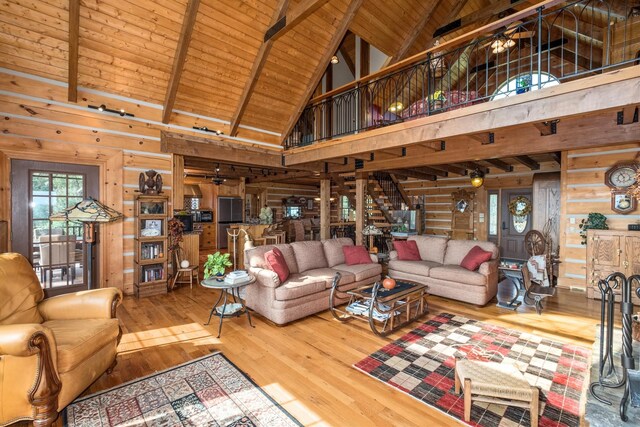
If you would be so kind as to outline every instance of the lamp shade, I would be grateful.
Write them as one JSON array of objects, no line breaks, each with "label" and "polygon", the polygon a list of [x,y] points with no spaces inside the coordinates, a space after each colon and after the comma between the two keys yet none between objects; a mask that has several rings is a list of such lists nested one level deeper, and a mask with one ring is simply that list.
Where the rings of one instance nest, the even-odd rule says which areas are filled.
[{"label": "lamp shade", "polygon": [[81,223],[106,223],[118,220],[122,217],[122,214],[92,198],[88,197],[79,202],[75,205],[67,208],[61,212],[55,213],[49,217],[50,220],[55,221],[69,221]]},{"label": "lamp shade", "polygon": [[384,233],[379,228],[372,224],[368,225],[363,229],[362,234],[366,236],[377,235],[381,235]]}]

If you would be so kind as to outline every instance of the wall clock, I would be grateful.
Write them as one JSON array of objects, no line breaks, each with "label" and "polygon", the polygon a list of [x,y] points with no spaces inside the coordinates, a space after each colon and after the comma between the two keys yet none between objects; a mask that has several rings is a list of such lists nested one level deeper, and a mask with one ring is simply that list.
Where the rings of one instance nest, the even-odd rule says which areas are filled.
[{"label": "wall clock", "polygon": [[636,163],[618,163],[605,172],[605,183],[609,188],[619,190],[627,189],[636,183],[636,172],[640,166]]},{"label": "wall clock", "polygon": [[623,214],[627,214],[636,210],[637,202],[635,198],[628,195],[626,190],[611,190],[611,210],[617,213]]}]

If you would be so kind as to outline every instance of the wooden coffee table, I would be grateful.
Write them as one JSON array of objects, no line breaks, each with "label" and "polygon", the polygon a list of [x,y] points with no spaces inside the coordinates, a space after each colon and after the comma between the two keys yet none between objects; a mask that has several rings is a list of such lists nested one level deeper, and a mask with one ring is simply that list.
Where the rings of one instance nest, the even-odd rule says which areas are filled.
[{"label": "wooden coffee table", "polygon": [[[334,279],[330,296],[330,309],[333,316],[341,322],[346,322],[352,319],[358,319],[368,322],[372,331],[379,336],[386,336],[428,313],[427,291],[428,285],[406,280],[398,280],[395,288],[391,290],[384,289],[380,280],[374,284],[344,291],[340,289],[341,273],[336,273]],[[344,305],[346,301],[346,306],[342,308],[337,307]]]}]

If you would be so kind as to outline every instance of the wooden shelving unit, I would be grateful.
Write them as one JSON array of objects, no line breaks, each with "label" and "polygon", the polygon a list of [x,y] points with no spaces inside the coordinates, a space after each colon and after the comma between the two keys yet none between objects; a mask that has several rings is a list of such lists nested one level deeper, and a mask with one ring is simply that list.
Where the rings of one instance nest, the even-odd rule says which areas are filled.
[{"label": "wooden shelving unit", "polygon": [[134,216],[135,220],[134,283],[134,291],[137,298],[167,293],[168,265],[167,253],[168,245],[167,232],[168,210],[168,197],[156,195],[138,195],[135,200],[135,207]]}]

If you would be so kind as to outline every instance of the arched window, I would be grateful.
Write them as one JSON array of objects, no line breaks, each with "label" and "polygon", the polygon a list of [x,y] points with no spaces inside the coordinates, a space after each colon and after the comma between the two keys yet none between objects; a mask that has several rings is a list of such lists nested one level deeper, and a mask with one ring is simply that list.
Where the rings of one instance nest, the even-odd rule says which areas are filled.
[{"label": "arched window", "polygon": [[[504,83],[496,90],[491,98],[493,100],[500,99],[529,91],[530,90],[538,90],[538,73],[535,72],[531,74],[524,73],[514,77]],[[544,72],[543,71],[540,75],[541,88],[554,86],[559,84],[559,80],[552,75]]]}]

